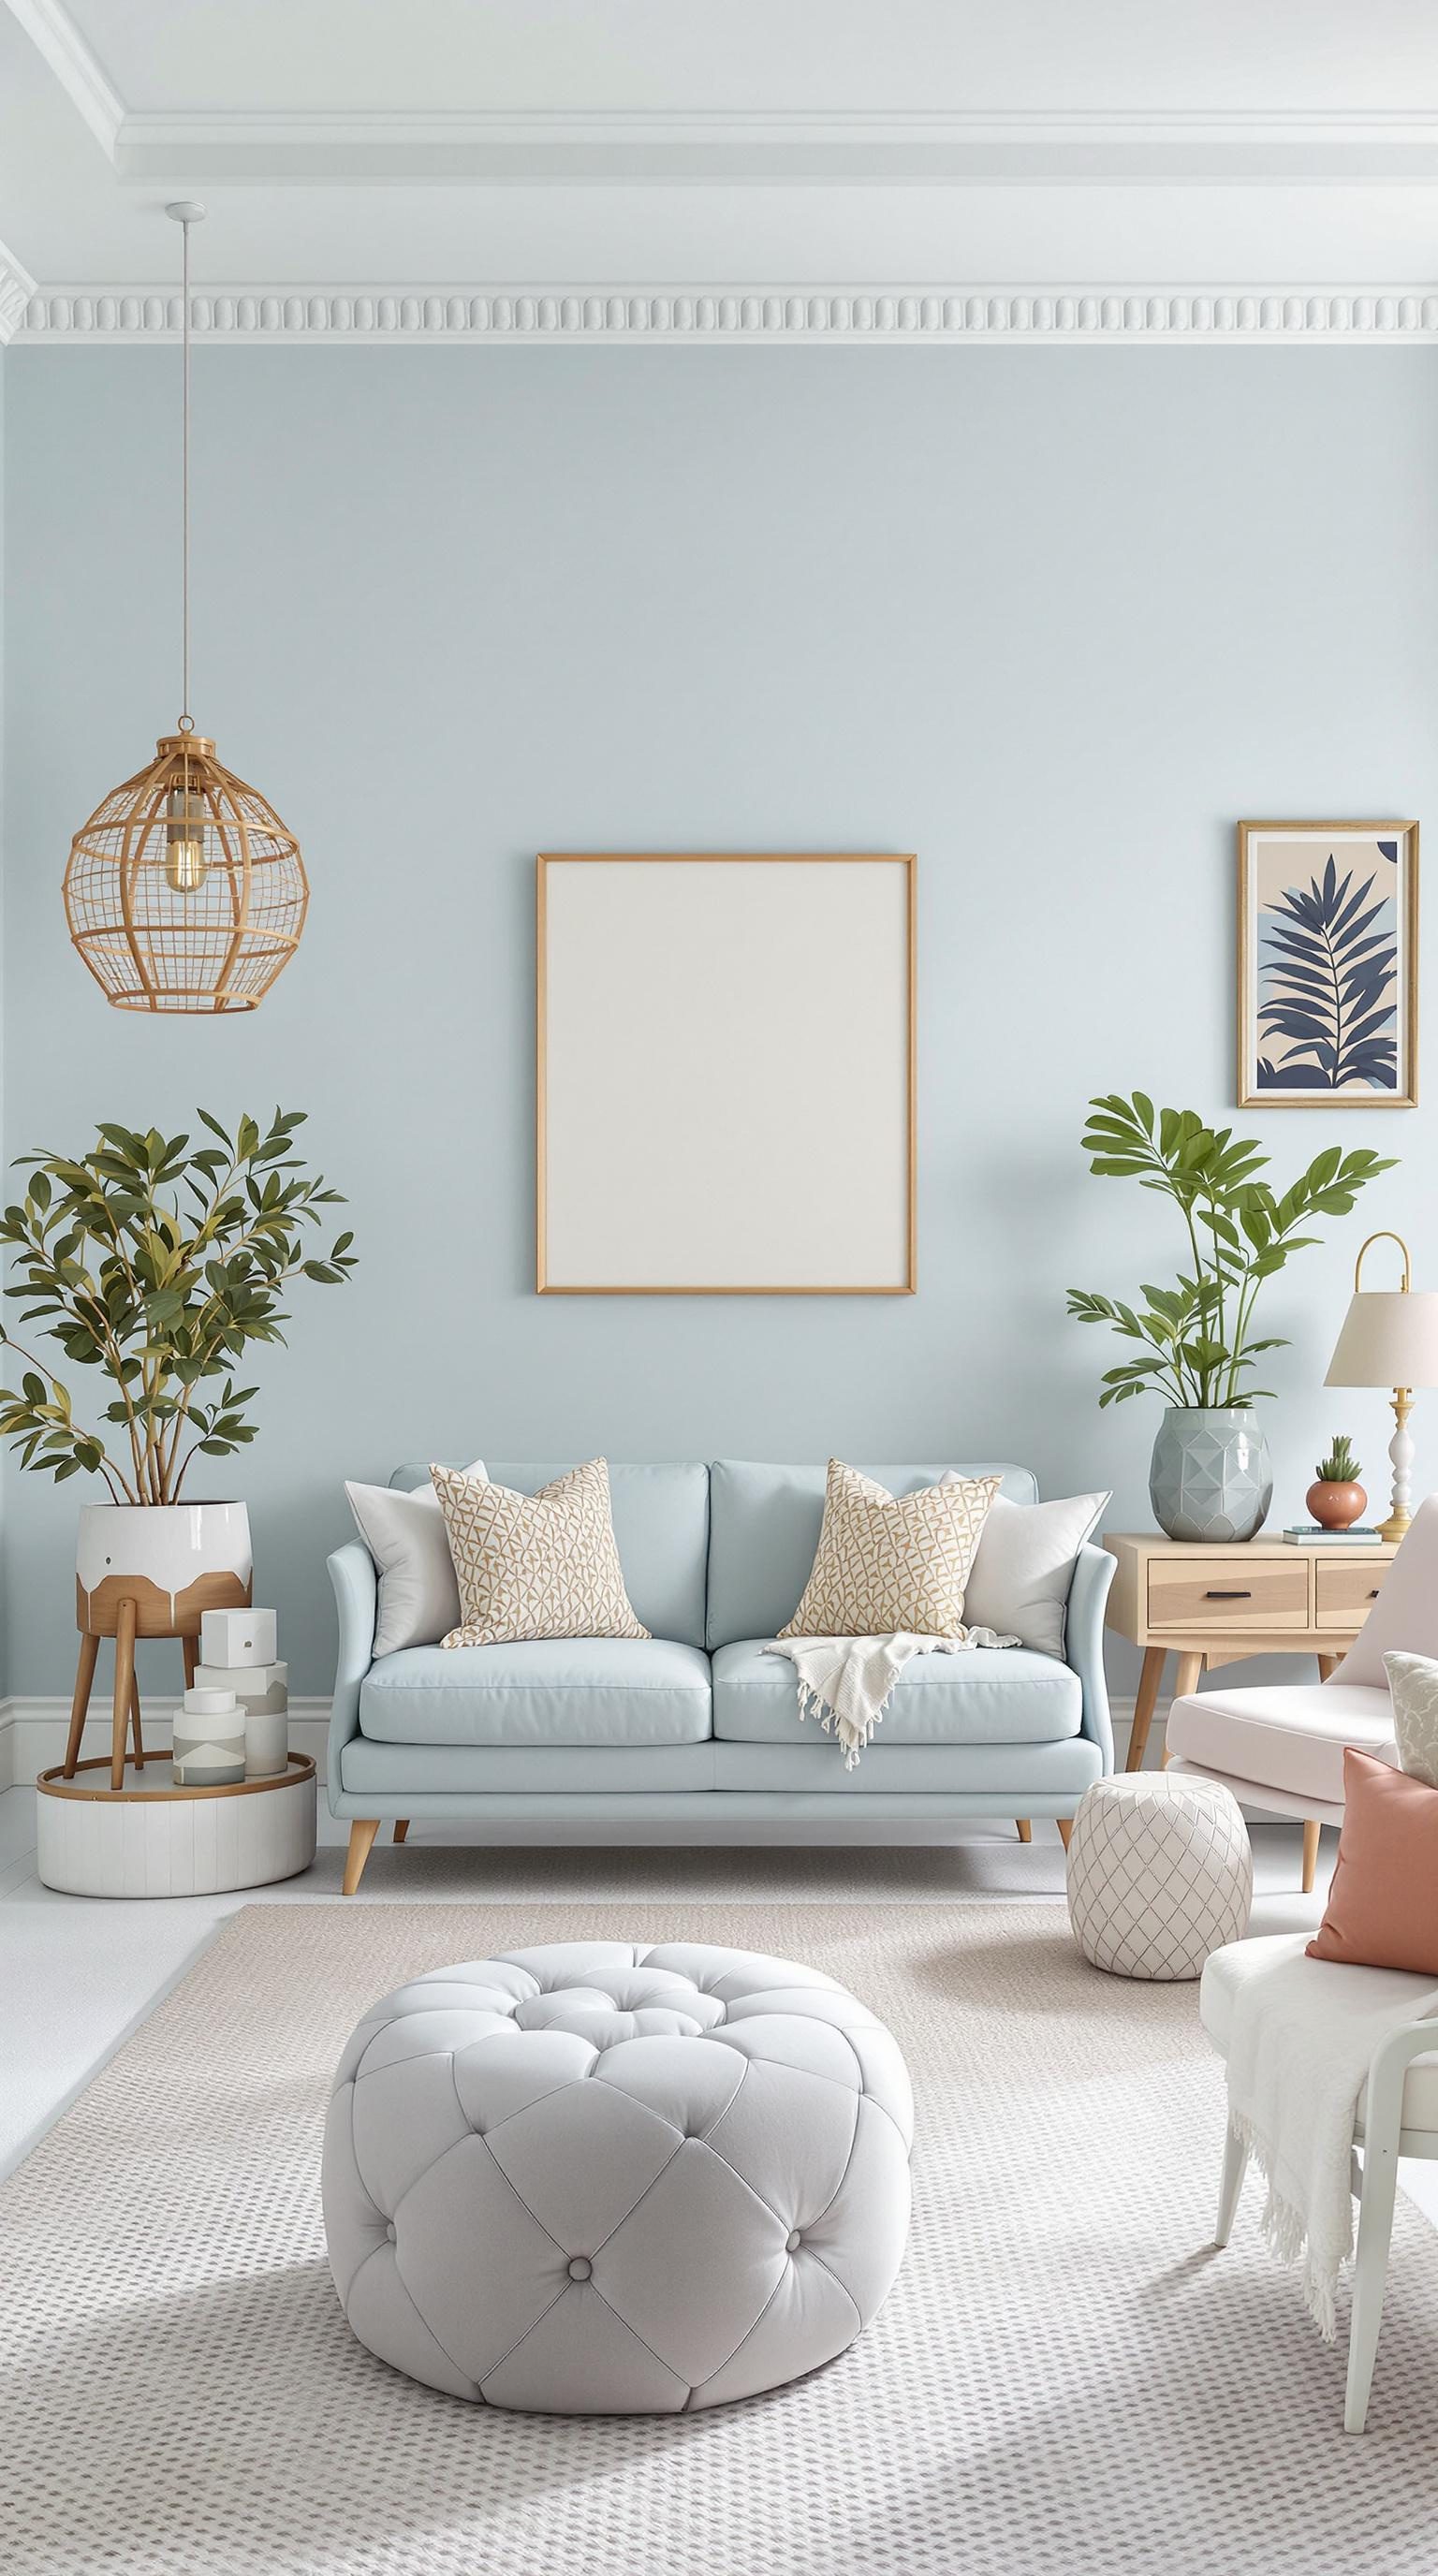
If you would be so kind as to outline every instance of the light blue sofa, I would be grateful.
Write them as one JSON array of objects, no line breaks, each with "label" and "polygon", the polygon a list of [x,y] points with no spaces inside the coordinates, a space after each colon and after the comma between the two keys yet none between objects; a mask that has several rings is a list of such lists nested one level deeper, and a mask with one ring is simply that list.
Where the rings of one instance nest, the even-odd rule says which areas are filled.
[{"label": "light blue sofa", "polygon": [[[792,1616],[811,1567],[822,1521],[825,1467],[731,1462],[609,1466],[614,1526],[630,1598],[651,1640],[571,1640],[447,1650],[435,1644],[373,1658],[377,1579],[368,1549],[352,1542],[329,1559],[339,1607],[339,1655],[328,1744],[330,1810],[353,1821],[346,1890],[352,1893],[380,1822],[463,1818],[482,1839],[545,1841],[554,1827],[612,1829],[662,1841],[805,1838],[820,1824],[856,1842],[881,1842],[891,1826],[943,1840],[946,1828],[976,1816],[1070,1818],[1085,1787],[1113,1767],[1102,1650],[1103,1610],[1115,1559],[1091,1545],[1079,1555],[1068,1601],[1065,1661],[1020,1648],[916,1659],[901,1678],[876,1739],[851,1773],[834,1741],[799,1718],[793,1666],[760,1650]],[[490,1465],[496,1480],[531,1493],[563,1472],[563,1463]],[[895,1494],[937,1481],[942,1464],[866,1469]],[[983,1463],[960,1472],[1001,1474],[1003,1491],[1020,1504],[1037,1500],[1036,1480],[1023,1468]],[[399,1468],[390,1483],[411,1490],[428,1482],[427,1464]]]}]

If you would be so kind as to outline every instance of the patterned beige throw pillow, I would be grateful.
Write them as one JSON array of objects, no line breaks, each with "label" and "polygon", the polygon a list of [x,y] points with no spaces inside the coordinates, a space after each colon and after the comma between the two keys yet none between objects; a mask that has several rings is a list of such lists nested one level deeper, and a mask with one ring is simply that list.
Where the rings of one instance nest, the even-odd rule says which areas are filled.
[{"label": "patterned beige throw pillow", "polygon": [[992,1476],[937,1485],[897,1498],[852,1468],[829,1461],[823,1522],[814,1564],[800,1604],[781,1637],[859,1636],[900,1632],[951,1637],[961,1629],[967,1579],[987,1512],[1002,1480]]},{"label": "patterned beige throw pillow", "polygon": [[613,1529],[606,1460],[600,1458],[574,1468],[532,1497],[435,1464],[430,1473],[444,1515],[458,1586],[462,1624],[443,1637],[445,1648],[571,1637],[646,1638],[651,1634],[637,1619],[628,1598]]}]

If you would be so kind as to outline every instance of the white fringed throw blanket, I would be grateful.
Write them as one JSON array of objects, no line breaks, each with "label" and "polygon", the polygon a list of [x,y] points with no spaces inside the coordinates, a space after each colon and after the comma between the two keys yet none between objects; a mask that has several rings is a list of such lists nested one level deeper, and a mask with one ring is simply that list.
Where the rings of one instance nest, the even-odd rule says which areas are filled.
[{"label": "white fringed throw blanket", "polygon": [[1397,1998],[1393,1975],[1365,1968],[1307,1959],[1305,1935],[1298,1934],[1288,1955],[1274,1962],[1271,1943],[1254,1944],[1253,1972],[1237,1990],[1227,2056],[1229,2118],[1253,2154],[1268,2187],[1262,2232],[1280,2262],[1300,2263],[1304,2300],[1325,2341],[1335,2340],[1337,2279],[1353,2248],[1351,2156],[1356,2112],[1376,2046],[1394,2029],[1438,2013],[1438,1990],[1417,1977],[1403,1977]]},{"label": "white fringed throw blanket", "polygon": [[797,1670],[799,1717],[817,1716],[825,1732],[835,1736],[844,1748],[844,1768],[853,1770],[882,1718],[899,1677],[913,1657],[937,1652],[952,1653],[966,1648],[1018,1646],[1020,1638],[977,1627],[960,1630],[950,1638],[901,1632],[881,1636],[784,1639],[767,1644],[765,1652],[789,1658]]}]

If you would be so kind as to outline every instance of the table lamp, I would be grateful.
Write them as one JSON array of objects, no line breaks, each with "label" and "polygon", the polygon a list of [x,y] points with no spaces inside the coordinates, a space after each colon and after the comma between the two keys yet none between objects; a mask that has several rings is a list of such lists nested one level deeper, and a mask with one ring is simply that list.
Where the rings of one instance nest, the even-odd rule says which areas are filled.
[{"label": "table lamp", "polygon": [[[1370,1236],[1360,1249],[1355,1266],[1354,1291],[1324,1383],[1334,1387],[1389,1387],[1397,1427],[1388,1449],[1393,1471],[1390,1515],[1379,1527],[1380,1537],[1397,1544],[1409,1528],[1413,1442],[1406,1428],[1415,1388],[1438,1386],[1438,1292],[1412,1292],[1410,1255],[1403,1239],[1387,1229]],[[1395,1241],[1403,1256],[1402,1287],[1397,1291],[1362,1291],[1361,1279],[1364,1256],[1379,1239]]]}]

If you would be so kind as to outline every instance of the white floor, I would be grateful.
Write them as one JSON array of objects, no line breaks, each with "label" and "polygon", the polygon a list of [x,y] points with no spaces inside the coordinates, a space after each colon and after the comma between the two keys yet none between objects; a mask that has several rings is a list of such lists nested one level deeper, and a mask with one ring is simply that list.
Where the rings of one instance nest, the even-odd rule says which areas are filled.
[{"label": "white floor", "polygon": [[[227,1915],[246,1903],[340,1902],[341,1848],[348,1830],[320,1810],[320,1849],[311,1870],[271,1888],[223,1896],[161,1901],[103,1901],[57,1895],[41,1886],[35,1871],[34,1790],[16,1787],[0,1794],[0,2173],[13,2169],[121,2043],[185,1973]],[[1021,1846],[1009,1824],[976,1824],[951,1846],[877,1852],[841,1847],[804,1853],[801,1874],[785,1849],[748,1848],[737,1884],[734,1853],[700,1849],[482,1850],[464,1843],[464,1828],[417,1827],[403,1851],[377,1846],[356,1903],[459,1900],[519,1902],[556,1895],[611,1906],[641,1895],[647,1901],[700,1901],[708,1894],[828,1901],[869,1895],[888,1904],[941,1898],[1063,1900],[1063,1853],[1053,1824],[1036,1821],[1032,1845]],[[1337,1836],[1325,1833],[1317,1889],[1310,1899],[1299,1894],[1300,1827],[1261,1822],[1252,1827],[1257,1887],[1252,1934],[1309,1928],[1319,1921]],[[1438,2166],[1403,2165],[1403,2186],[1438,2227]]]}]

